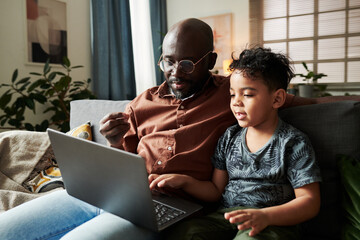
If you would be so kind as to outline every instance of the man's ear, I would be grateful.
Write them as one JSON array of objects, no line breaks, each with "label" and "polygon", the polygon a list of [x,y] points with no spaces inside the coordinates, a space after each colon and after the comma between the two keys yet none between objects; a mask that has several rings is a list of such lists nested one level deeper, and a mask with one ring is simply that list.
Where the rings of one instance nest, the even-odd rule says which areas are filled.
[{"label": "man's ear", "polygon": [[211,54],[210,52],[209,63],[209,70],[213,69],[216,63],[217,58],[217,54],[216,52],[212,52]]},{"label": "man's ear", "polygon": [[283,89],[279,89],[275,91],[273,97],[274,95],[273,102],[273,108],[277,109],[281,107],[285,102],[286,98],[286,94],[287,95],[285,90]]}]

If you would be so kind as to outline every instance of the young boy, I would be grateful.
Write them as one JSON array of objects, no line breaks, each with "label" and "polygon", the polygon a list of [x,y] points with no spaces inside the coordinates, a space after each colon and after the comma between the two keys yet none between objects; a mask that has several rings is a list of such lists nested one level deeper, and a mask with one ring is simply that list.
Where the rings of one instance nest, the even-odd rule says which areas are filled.
[{"label": "young boy", "polygon": [[320,200],[319,183],[321,179],[319,168],[315,164],[314,152],[307,137],[298,130],[281,120],[278,116],[278,109],[284,104],[288,83],[294,75],[290,66],[289,61],[284,55],[274,53],[269,49],[255,48],[242,51],[238,60],[234,59],[230,67],[233,71],[230,79],[231,109],[239,124],[229,127],[219,141],[212,160],[214,167],[212,181],[200,181],[185,175],[171,174],[149,176],[150,188],[161,188],[166,187],[181,188],[198,199],[205,201],[217,201],[222,197],[222,207],[216,212],[206,216],[189,219],[178,224],[166,235],[170,239],[294,239],[299,238],[298,229],[295,225],[305,221],[317,215],[320,207]]}]

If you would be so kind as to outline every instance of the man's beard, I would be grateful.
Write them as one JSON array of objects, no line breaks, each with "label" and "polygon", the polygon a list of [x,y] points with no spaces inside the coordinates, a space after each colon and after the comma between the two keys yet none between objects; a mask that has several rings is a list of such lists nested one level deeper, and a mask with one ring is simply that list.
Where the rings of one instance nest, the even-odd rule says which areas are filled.
[{"label": "man's beard", "polygon": [[[167,83],[171,92],[172,93],[174,94],[176,99],[184,99],[191,96],[199,90],[199,86],[195,85],[190,82],[186,80],[177,79],[173,78],[173,79],[167,81]],[[181,90],[177,90],[172,88],[172,84],[177,82],[185,82],[190,87],[187,89]]]}]

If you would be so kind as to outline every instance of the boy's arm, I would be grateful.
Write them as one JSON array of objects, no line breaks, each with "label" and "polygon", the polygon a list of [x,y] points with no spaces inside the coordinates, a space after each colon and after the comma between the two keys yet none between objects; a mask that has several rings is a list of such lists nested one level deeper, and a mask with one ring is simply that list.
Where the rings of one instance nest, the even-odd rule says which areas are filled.
[{"label": "boy's arm", "polygon": [[254,236],[265,228],[270,225],[284,226],[289,225],[295,225],[314,217],[318,214],[320,207],[320,196],[319,183],[315,182],[301,187],[294,190],[296,198],[289,202],[281,205],[259,209],[250,209],[238,210],[227,213],[225,213],[225,218],[229,220],[232,223],[243,223],[237,226],[240,231],[241,230],[252,228],[249,234],[250,236]]},{"label": "boy's arm", "polygon": [[194,178],[186,175],[176,174],[165,174],[161,175],[153,174],[149,175],[150,189],[162,188],[167,187],[183,190],[190,195],[200,200],[210,202],[214,202],[219,200],[223,192],[228,180],[228,175],[226,170],[220,170],[215,168],[213,174],[211,181],[201,181]]},{"label": "boy's arm", "polygon": [[295,225],[301,223],[314,217],[317,215],[320,209],[320,196],[319,183],[315,182],[296,189],[294,190],[296,198],[289,202],[281,205],[267,208],[263,209],[269,220],[270,225]]}]

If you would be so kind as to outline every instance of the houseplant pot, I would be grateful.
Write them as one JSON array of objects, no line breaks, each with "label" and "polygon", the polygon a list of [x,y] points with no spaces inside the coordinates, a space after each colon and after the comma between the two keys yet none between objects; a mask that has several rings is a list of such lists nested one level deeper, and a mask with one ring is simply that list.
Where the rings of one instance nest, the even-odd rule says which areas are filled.
[{"label": "houseplant pot", "polygon": [[314,85],[302,84],[301,84],[298,86],[299,90],[299,96],[301,97],[312,98],[314,94],[313,95],[314,89]]},{"label": "houseplant pot", "polygon": [[306,84],[300,84],[298,85],[299,91],[299,96],[302,97],[310,98],[314,97],[314,87],[317,83],[317,80],[323,77],[328,76],[322,73],[316,73],[312,71],[309,70],[305,62],[302,62],[302,64],[306,70],[307,72],[307,74],[295,74],[295,76],[298,76],[303,77],[303,81],[306,81]]}]

